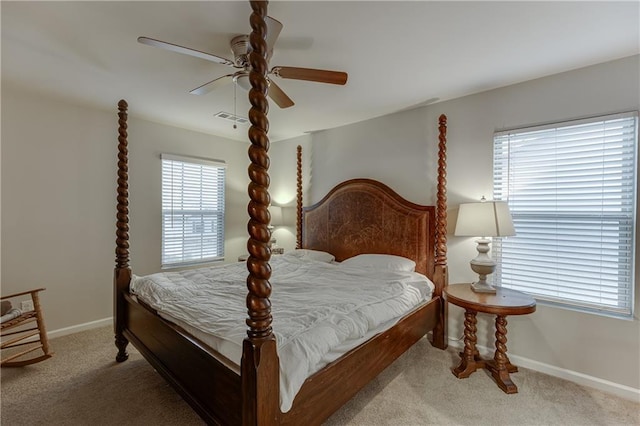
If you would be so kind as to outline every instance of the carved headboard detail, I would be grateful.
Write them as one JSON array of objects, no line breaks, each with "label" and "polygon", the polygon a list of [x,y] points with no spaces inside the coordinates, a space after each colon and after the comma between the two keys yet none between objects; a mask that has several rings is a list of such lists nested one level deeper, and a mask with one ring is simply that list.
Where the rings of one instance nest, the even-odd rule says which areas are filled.
[{"label": "carved headboard detail", "polygon": [[337,185],[319,202],[303,209],[302,247],[330,252],[340,261],[361,253],[392,254],[413,259],[416,263],[416,270],[432,278],[434,269],[435,223],[435,207],[418,205],[404,199],[389,187],[377,181],[369,179],[352,179]]}]

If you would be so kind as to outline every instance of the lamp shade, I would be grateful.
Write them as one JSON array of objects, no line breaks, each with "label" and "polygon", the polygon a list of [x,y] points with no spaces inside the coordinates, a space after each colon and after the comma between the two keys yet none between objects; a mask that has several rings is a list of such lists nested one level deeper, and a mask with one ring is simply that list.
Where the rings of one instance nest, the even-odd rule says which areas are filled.
[{"label": "lamp shade", "polygon": [[297,211],[295,207],[293,206],[284,206],[282,207],[283,217],[283,226],[290,226],[294,227],[296,226],[297,218],[297,214],[296,216]]},{"label": "lamp shade", "polygon": [[458,236],[493,237],[498,237],[511,236],[515,235],[515,231],[512,219],[507,203],[498,201],[488,201],[484,202],[467,203],[459,205],[459,211],[454,234]]},{"label": "lamp shade", "polygon": [[278,206],[270,205],[269,210],[271,217],[270,225],[273,226],[282,226],[284,225],[283,218],[283,214],[282,207]]}]

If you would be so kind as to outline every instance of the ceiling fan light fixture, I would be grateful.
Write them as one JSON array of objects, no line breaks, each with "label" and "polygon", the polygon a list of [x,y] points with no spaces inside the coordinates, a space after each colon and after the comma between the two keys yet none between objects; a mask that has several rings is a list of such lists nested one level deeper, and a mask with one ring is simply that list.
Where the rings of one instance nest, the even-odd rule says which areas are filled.
[{"label": "ceiling fan light fixture", "polygon": [[234,83],[235,83],[242,88],[248,92],[251,88],[251,84],[249,80],[249,76],[248,72],[246,73],[241,73],[234,76]]}]

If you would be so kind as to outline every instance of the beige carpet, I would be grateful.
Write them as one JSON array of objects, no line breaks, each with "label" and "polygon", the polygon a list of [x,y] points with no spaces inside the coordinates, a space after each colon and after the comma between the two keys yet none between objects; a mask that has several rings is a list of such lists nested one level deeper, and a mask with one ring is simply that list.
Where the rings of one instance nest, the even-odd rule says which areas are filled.
[{"label": "beige carpet", "polygon": [[[449,370],[458,361],[455,349],[441,351],[431,347],[424,339],[413,347],[325,423],[332,426],[343,425],[573,425],[640,425],[640,404],[629,401],[523,368],[512,376],[519,389],[519,394],[507,395],[501,392],[486,373],[480,370],[467,379],[459,380]],[[203,425],[202,421],[189,407],[130,345],[130,360],[120,364],[113,361],[116,351],[110,326],[50,340],[55,353],[53,358],[38,364],[18,369],[2,369],[0,373],[1,424],[5,426],[24,425]]]}]

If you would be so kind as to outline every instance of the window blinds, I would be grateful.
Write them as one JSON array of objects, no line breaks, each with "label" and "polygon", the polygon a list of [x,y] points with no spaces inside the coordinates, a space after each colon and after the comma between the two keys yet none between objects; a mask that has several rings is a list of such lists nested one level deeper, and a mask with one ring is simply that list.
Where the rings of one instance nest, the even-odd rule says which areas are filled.
[{"label": "window blinds", "polygon": [[225,189],[225,177],[226,167],[225,163],[193,158],[187,158],[163,154],[161,158],[162,162],[162,267],[172,267],[223,259],[224,255]]},{"label": "window blinds", "polygon": [[632,315],[636,178],[637,116],[635,112],[540,127],[496,133],[494,137],[494,199],[508,201],[514,222],[517,236],[494,241],[493,247],[498,266],[494,278],[499,285],[527,292],[540,299],[589,310],[604,311],[617,315],[627,316]]}]

